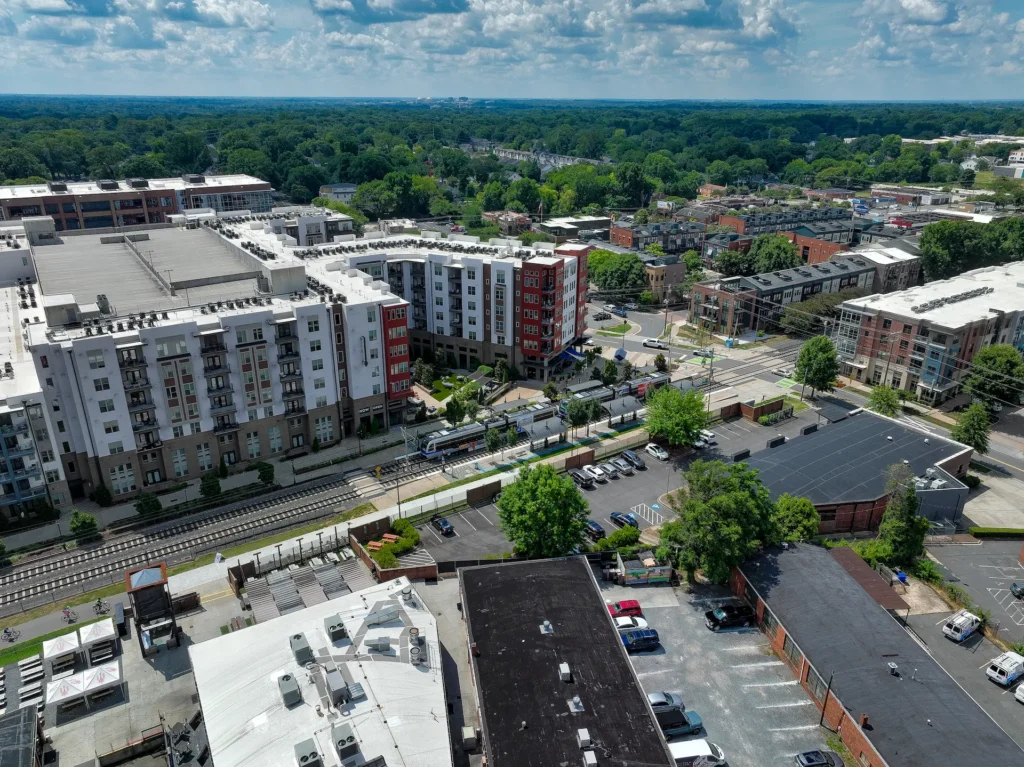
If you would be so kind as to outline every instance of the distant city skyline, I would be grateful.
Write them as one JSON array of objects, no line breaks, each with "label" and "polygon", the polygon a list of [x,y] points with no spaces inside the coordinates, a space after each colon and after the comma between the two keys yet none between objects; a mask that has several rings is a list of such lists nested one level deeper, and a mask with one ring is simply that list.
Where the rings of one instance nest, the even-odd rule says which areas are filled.
[{"label": "distant city skyline", "polygon": [[410,97],[818,100],[999,100],[1019,97],[1024,67],[1024,7],[1016,0],[588,0],[87,0],[0,0],[0,67],[5,74],[1,89],[11,93],[180,96]]}]

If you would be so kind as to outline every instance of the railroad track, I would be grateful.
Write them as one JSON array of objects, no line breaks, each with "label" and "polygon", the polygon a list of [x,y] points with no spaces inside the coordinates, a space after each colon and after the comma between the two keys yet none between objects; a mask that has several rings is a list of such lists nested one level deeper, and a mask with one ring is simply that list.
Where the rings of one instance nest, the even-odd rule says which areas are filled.
[{"label": "railroad track", "polygon": [[[158,529],[108,542],[99,548],[70,555],[14,570],[0,577],[0,608],[31,598],[58,591],[148,562],[161,559],[173,559],[174,555],[194,549],[204,549],[232,539],[247,538],[260,529],[277,527],[290,518],[296,522],[329,515],[338,504],[357,499],[359,495],[352,489],[337,492],[346,483],[338,480],[308,490],[282,494],[270,499],[215,513],[208,516],[169,524]],[[57,578],[54,573],[71,571]],[[272,513],[265,513],[270,508],[279,508]]]}]

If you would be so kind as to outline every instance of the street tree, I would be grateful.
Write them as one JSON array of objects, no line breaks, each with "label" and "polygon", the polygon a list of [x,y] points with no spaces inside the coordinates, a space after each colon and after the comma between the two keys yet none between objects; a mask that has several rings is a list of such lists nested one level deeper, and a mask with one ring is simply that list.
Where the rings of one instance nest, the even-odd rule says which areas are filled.
[{"label": "street tree", "polygon": [[507,361],[503,358],[499,358],[495,364],[494,369],[494,378],[500,383],[505,383],[509,381],[511,373],[511,371]]},{"label": "street tree", "polygon": [[753,260],[755,273],[764,273],[789,269],[801,265],[802,260],[793,244],[784,236],[777,234],[765,234],[757,237],[752,244],[748,257]]},{"label": "street tree", "polygon": [[559,395],[559,390],[557,384],[549,380],[542,389],[542,394],[550,400],[553,401],[557,400]]},{"label": "street tree", "polygon": [[1024,377],[1024,361],[1019,351],[1011,344],[993,344],[979,350],[973,357],[969,373],[964,383],[964,388],[975,397],[982,399],[989,403],[1018,403]]},{"label": "street tree", "polygon": [[981,403],[974,403],[959,414],[956,425],[950,430],[951,437],[958,442],[970,446],[977,452],[983,454],[987,453],[989,448],[989,436],[991,428],[991,424],[988,411],[985,405]]},{"label": "street tree", "polygon": [[755,258],[748,252],[729,250],[723,250],[714,259],[714,269],[727,277],[740,276],[749,276],[756,273]]},{"label": "street tree", "polygon": [[889,499],[879,528],[878,539],[891,550],[887,563],[902,567],[908,567],[923,551],[924,539],[929,528],[928,519],[918,515],[919,504],[912,470],[905,464],[899,463],[891,466],[888,471],[886,490]]},{"label": "street tree", "polygon": [[83,512],[77,510],[73,510],[69,522],[69,531],[71,536],[75,538],[78,542],[86,542],[98,537],[98,527],[96,518],[91,514]]},{"label": "street tree", "polygon": [[802,346],[795,365],[794,379],[802,384],[801,391],[801,399],[803,398],[804,388],[809,385],[812,390],[812,398],[818,390],[829,392],[834,390],[834,383],[839,373],[839,360],[834,343],[826,335],[819,335],[807,340]]},{"label": "street tree", "polygon": [[485,443],[488,453],[493,453],[498,451],[502,446],[502,433],[497,428],[490,428],[485,434]]},{"label": "street tree", "polygon": [[591,412],[589,405],[590,400],[584,400],[572,399],[566,405],[565,415],[570,427],[574,430],[573,435],[574,440],[576,435],[575,430],[579,427],[589,423]]},{"label": "street tree", "polygon": [[271,462],[261,461],[256,465],[257,475],[260,482],[266,486],[273,484],[275,477],[275,468]]},{"label": "street tree", "polygon": [[655,368],[658,372],[668,372],[668,364],[664,354],[659,352],[655,357],[653,361]]},{"label": "street tree", "polygon": [[529,557],[550,557],[570,554],[583,540],[586,521],[588,517],[588,504],[573,481],[566,475],[559,475],[549,464],[522,467],[518,479],[503,490],[497,505],[502,530],[512,543],[516,552]]},{"label": "street tree", "polygon": [[613,384],[616,380],[618,376],[618,368],[614,360],[609,359],[605,361],[602,371],[602,380],[605,386]]},{"label": "street tree", "polygon": [[139,515],[149,515],[158,512],[162,509],[162,504],[158,496],[152,493],[144,493],[140,493],[136,498],[133,505],[136,511]]},{"label": "street tree", "polygon": [[220,478],[215,470],[204,473],[200,482],[200,496],[207,499],[215,498],[221,494]]},{"label": "street tree", "polygon": [[795,497],[784,493],[776,502],[776,507],[774,519],[779,531],[782,540],[794,542],[809,540],[818,534],[821,516],[811,501],[804,497]]},{"label": "street tree", "polygon": [[465,415],[465,406],[455,396],[449,397],[445,410],[445,418],[453,427],[458,425],[463,419]]},{"label": "street tree", "polygon": [[885,385],[878,385],[873,388],[869,397],[868,408],[884,416],[890,417],[894,417],[899,413],[901,406],[899,398],[895,390]]},{"label": "street tree", "polygon": [[651,436],[660,437],[673,446],[692,446],[699,436],[699,432],[705,427],[707,415],[705,409],[704,395],[694,388],[684,393],[672,386],[663,386],[647,396],[647,429]]}]

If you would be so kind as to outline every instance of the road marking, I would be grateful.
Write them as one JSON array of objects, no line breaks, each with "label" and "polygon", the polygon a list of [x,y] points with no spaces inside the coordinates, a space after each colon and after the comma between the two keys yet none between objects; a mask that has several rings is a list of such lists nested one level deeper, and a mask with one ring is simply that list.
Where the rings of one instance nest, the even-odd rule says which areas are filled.
[{"label": "road marking", "polygon": [[819,725],[810,724],[812,725],[805,725],[788,727],[778,728],[770,728],[768,732],[789,732],[798,731],[815,730],[819,729]]},{"label": "road marking", "polygon": [[229,589],[227,593],[212,597],[206,597],[201,599],[202,604],[207,604],[213,601],[216,601],[234,596],[233,592]]},{"label": "road marking", "polygon": [[737,424],[733,424],[734,427],[748,433],[752,431],[753,430],[739,423],[735,423]]},{"label": "road marking", "polygon": [[775,660],[777,661],[767,661],[754,663],[734,665],[731,667],[734,669],[749,669],[774,666],[780,666],[784,665],[782,661]]},{"label": "road marking", "polygon": [[426,529],[437,539],[438,543],[442,543],[443,542],[441,538],[435,533],[431,525],[427,524],[429,525],[426,525]]},{"label": "road marking", "polygon": [[772,704],[760,706],[756,706],[757,709],[768,709],[785,708],[812,705],[811,700],[805,700],[789,703]]},{"label": "road marking", "polygon": [[485,515],[483,513],[480,509],[474,509],[486,522],[492,526],[494,526],[494,522],[493,522]]},{"label": "road marking", "polygon": [[798,680],[792,680],[790,681],[757,683],[750,683],[742,685],[745,688],[755,688],[772,687],[796,685],[798,684]]},{"label": "road marking", "polygon": [[745,652],[760,651],[763,646],[761,645],[745,645],[743,646],[727,648],[721,648],[721,651],[726,652]]},{"label": "road marking", "polygon": [[468,520],[466,515],[464,513],[462,516],[461,514],[461,519],[475,531],[477,530]]}]

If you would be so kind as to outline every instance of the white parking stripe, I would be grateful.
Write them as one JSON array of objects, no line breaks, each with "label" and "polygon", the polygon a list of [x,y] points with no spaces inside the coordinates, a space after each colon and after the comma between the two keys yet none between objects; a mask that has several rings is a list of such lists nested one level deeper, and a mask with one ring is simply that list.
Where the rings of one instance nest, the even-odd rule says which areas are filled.
[{"label": "white parking stripe", "polygon": [[758,688],[796,685],[798,685],[798,680],[791,680],[791,681],[757,683],[750,683],[742,685],[745,688]]},{"label": "white parking stripe", "polygon": [[783,732],[803,731],[810,730],[816,730],[821,728],[816,724],[811,724],[807,725],[778,728],[771,728],[767,731],[776,733]]},{"label": "white parking stripe", "polygon": [[780,666],[784,665],[782,661],[765,661],[754,663],[733,665],[731,668],[736,669],[750,669],[775,666]]},{"label": "white parking stripe", "polygon": [[434,531],[432,526],[428,524],[425,528],[437,539],[438,543],[442,543],[443,542],[441,538]]},{"label": "white parking stripe", "polygon": [[485,515],[483,513],[480,509],[475,509],[480,516],[489,524],[494,527],[494,522],[493,522]]},{"label": "white parking stripe", "polygon": [[750,432],[753,430],[738,422],[732,425],[745,432]]},{"label": "white parking stripe", "polygon": [[760,651],[763,646],[761,645],[744,645],[742,646],[727,648],[720,648],[720,651],[729,652],[747,652]]},{"label": "white parking stripe", "polygon": [[771,704],[760,706],[756,706],[757,709],[768,709],[783,708],[796,707],[808,705],[812,705],[812,701],[808,700],[794,702],[790,703]]},{"label": "white parking stripe", "polygon": [[464,522],[468,525],[475,531],[478,529],[470,523],[465,514],[460,515],[460,516],[463,522]]}]

